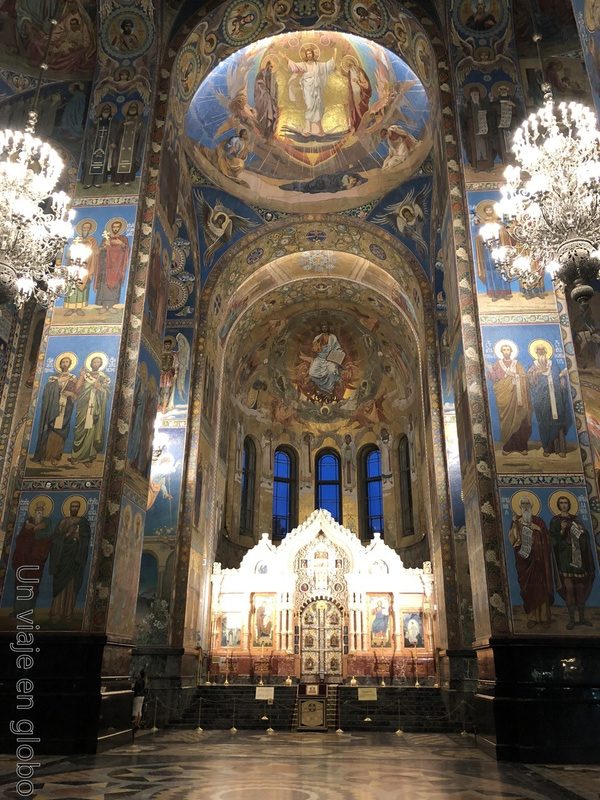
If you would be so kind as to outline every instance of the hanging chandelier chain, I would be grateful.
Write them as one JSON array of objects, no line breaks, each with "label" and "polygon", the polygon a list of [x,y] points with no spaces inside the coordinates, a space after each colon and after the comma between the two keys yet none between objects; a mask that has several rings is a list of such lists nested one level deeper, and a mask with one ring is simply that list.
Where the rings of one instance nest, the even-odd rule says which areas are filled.
[{"label": "hanging chandelier chain", "polygon": [[34,135],[38,117],[38,108],[43,76],[48,71],[48,58],[54,30],[57,24],[57,19],[53,18],[50,21],[50,26],[40,66],[34,95],[31,108],[28,114],[28,122],[24,132]]}]

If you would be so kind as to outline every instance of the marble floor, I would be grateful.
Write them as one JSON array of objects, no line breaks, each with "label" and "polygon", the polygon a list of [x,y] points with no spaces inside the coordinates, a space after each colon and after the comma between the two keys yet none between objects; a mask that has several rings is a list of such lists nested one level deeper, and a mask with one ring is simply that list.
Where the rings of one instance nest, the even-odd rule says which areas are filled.
[{"label": "marble floor", "polygon": [[[600,796],[600,767],[527,766],[497,763],[480,752],[470,736],[428,734],[312,734],[240,732],[233,734],[222,731],[198,733],[189,729],[140,736],[135,743],[94,756],[40,758],[34,782],[36,800],[114,800],[134,798],[158,800],[484,800],[597,800]],[[9,757],[0,757],[0,798],[19,798],[15,785],[14,765]]]}]

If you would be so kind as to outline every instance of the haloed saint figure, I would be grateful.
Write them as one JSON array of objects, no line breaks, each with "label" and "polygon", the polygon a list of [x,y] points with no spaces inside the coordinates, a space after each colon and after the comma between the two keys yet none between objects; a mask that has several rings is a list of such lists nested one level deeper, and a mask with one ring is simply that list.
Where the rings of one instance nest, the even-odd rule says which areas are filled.
[{"label": "haloed saint figure", "polygon": [[308,376],[314,390],[313,395],[317,398],[324,401],[342,399],[338,396],[340,388],[343,394],[343,365],[346,355],[336,335],[331,332],[327,323],[322,321],[319,332],[312,340],[312,358],[308,370]]},{"label": "haloed saint figure", "polygon": [[326,319],[321,318],[318,322],[318,331],[313,327],[304,329],[299,340],[292,380],[298,394],[298,398],[319,405],[324,416],[328,413],[327,406],[333,403],[342,403],[347,397],[347,391],[355,388],[354,383],[359,371],[356,349],[352,334],[346,328],[345,324],[341,323],[343,341],[340,340]]}]

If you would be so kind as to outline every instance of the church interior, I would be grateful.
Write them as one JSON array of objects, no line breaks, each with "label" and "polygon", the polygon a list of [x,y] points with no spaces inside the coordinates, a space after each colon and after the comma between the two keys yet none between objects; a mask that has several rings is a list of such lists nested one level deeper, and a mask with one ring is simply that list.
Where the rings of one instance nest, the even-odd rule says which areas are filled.
[{"label": "church interior", "polygon": [[[68,773],[138,763],[128,776],[102,771],[103,792],[135,794],[146,771],[159,788],[142,796],[236,798],[243,788],[224,759],[245,758],[247,786],[264,798],[283,796],[263,767],[269,758],[295,775],[303,753],[322,769],[334,763],[352,790],[324,781],[320,794],[297,776],[286,790],[290,799],[393,796],[398,770],[412,775],[412,797],[509,796],[556,798],[598,796],[593,765],[581,795],[553,765],[598,764],[600,673],[600,137],[600,5],[594,0],[168,0],[14,0],[0,5],[0,252],[0,739],[3,754],[27,748],[43,759],[44,797],[109,796],[93,788],[67,792]],[[168,783],[173,761],[193,775],[197,742],[212,765],[202,795]],[[26,144],[14,144],[27,126],[62,162],[50,190],[43,189],[53,161],[43,149],[18,172]],[[53,187],[65,193],[61,234],[42,235]],[[375,772],[371,782],[342,757],[349,741]],[[71,757],[62,779],[48,780],[49,756]],[[46,192],[32,206],[28,186]],[[12,778],[1,760],[0,785]]]}]

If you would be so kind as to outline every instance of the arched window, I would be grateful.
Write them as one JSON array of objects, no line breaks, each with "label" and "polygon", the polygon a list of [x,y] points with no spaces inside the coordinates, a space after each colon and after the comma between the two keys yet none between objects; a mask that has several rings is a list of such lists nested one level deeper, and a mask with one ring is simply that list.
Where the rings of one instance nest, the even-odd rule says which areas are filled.
[{"label": "arched window", "polygon": [[316,487],[315,500],[316,508],[322,508],[329,511],[338,524],[342,522],[342,503],[340,473],[340,458],[333,450],[324,450],[316,455]]},{"label": "arched window", "polygon": [[401,509],[401,527],[403,536],[408,536],[414,534],[414,525],[411,472],[410,455],[410,448],[407,436],[403,435],[400,439],[398,448],[399,462],[400,507]]},{"label": "arched window", "polygon": [[253,532],[255,488],[256,458],[256,448],[254,442],[250,437],[246,437],[243,446],[242,477],[240,518],[240,533],[252,536]]},{"label": "arched window", "polygon": [[383,535],[384,529],[381,466],[381,454],[379,449],[373,445],[368,445],[359,453],[359,493],[361,528],[361,539],[372,539],[375,531]]},{"label": "arched window", "polygon": [[289,447],[283,446],[276,449],[274,456],[273,500],[272,523],[272,540],[282,540],[287,533],[297,525],[297,461],[295,452]]}]

